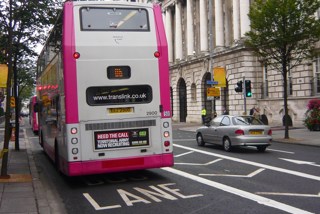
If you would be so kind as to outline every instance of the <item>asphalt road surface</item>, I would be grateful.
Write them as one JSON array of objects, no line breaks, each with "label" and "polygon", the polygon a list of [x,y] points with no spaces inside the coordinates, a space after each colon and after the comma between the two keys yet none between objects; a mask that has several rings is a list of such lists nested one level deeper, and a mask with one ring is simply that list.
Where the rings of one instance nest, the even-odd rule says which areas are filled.
[{"label": "asphalt road surface", "polygon": [[174,132],[174,144],[175,166],[171,168],[167,168],[89,176],[73,177],[66,177],[56,171],[54,165],[44,153],[38,143],[38,139],[27,127],[27,134],[32,145],[37,168],[41,179],[45,184],[45,188],[50,188],[64,205],[68,213],[72,214],[85,213],[135,213],[143,214],[170,213],[175,214],[184,213],[260,213],[320,213],[320,147],[316,147],[287,144],[275,143],[263,153],[258,152],[255,148],[245,148],[237,149],[230,153],[224,151],[221,147],[209,145],[202,147],[197,146],[194,133],[176,130]]}]

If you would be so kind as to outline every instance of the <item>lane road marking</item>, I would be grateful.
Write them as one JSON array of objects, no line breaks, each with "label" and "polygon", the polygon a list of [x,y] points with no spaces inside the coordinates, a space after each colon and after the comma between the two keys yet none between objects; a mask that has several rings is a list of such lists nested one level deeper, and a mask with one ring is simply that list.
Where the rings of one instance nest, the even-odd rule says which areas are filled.
[{"label": "lane road marking", "polygon": [[161,169],[172,173],[192,180],[201,183],[218,189],[244,198],[247,199],[257,202],[258,204],[262,204],[266,206],[272,207],[289,213],[298,214],[310,214],[312,213],[295,207],[267,198],[248,192],[238,189],[216,182],[207,179],[191,174],[172,168],[166,167]]},{"label": "lane road marking", "polygon": [[296,171],[286,169],[282,168],[259,163],[241,159],[223,155],[218,154],[210,152],[204,151],[197,149],[192,148],[180,145],[174,144],[172,144],[176,147],[191,151],[197,152],[203,154],[229,160],[233,161],[250,165],[257,166],[257,167],[271,170],[289,174],[297,176],[314,180],[320,181],[320,177],[318,176],[313,175]]}]

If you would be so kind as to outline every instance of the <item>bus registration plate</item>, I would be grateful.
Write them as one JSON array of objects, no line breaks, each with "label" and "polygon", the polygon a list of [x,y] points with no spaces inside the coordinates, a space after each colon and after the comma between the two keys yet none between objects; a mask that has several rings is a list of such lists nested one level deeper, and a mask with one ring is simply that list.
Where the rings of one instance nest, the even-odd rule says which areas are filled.
[{"label": "bus registration plate", "polygon": [[123,108],[109,108],[108,111],[110,114],[127,113],[132,113],[133,111],[133,107],[127,107]]}]

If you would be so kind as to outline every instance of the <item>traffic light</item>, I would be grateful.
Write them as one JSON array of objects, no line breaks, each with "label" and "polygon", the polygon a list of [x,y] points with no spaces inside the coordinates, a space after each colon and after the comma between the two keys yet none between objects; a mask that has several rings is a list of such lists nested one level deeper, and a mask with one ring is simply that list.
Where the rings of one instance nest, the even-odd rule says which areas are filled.
[{"label": "traffic light", "polygon": [[252,97],[251,86],[251,81],[249,80],[245,80],[245,87],[246,97]]},{"label": "traffic light", "polygon": [[243,90],[243,81],[238,81],[237,84],[236,88],[235,86],[235,91],[238,92],[242,92]]}]

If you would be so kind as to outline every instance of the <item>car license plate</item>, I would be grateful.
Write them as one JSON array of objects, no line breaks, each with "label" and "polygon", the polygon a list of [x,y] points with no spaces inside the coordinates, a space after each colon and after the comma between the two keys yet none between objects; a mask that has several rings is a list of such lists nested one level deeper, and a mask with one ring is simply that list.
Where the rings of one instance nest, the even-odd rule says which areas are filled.
[{"label": "car license plate", "polygon": [[262,131],[249,131],[249,134],[252,135],[262,135]]},{"label": "car license plate", "polygon": [[124,108],[109,108],[108,111],[110,114],[114,114],[125,113],[132,113],[133,111],[133,107],[126,107]]}]

